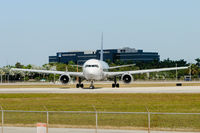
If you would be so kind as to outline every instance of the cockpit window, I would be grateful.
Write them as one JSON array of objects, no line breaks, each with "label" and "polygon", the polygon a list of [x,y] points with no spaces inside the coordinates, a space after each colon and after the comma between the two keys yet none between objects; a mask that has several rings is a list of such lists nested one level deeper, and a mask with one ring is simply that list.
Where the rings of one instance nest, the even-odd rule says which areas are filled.
[{"label": "cockpit window", "polygon": [[98,65],[92,65],[92,67],[97,67],[98,69]]},{"label": "cockpit window", "polygon": [[99,66],[97,65],[87,65],[84,67],[94,67],[99,68]]}]

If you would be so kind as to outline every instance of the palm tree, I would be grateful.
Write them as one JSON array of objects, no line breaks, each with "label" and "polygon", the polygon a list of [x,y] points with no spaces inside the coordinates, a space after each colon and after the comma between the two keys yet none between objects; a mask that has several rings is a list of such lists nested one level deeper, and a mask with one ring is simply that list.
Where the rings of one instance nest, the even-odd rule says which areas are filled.
[{"label": "palm tree", "polygon": [[195,59],[196,63],[197,61],[196,66],[197,64],[200,68],[200,58]]},{"label": "palm tree", "polygon": [[0,71],[1,83],[3,82],[3,75],[5,75],[5,71],[4,73],[3,69],[0,69]]}]

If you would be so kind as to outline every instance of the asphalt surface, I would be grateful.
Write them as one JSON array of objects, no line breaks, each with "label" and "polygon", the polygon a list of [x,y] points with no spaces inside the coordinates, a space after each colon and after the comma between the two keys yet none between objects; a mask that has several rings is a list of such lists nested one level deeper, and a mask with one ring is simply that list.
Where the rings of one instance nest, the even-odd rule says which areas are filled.
[{"label": "asphalt surface", "polygon": [[[96,129],[87,129],[65,128],[49,128],[48,131],[48,133],[96,133],[95,130]],[[33,127],[5,127],[4,129],[4,133],[37,133],[37,129]],[[136,130],[118,130],[106,129],[108,130],[104,129],[101,129],[97,130],[97,133],[148,133],[148,131]],[[182,132],[165,131],[164,131],[151,131],[151,133],[184,133]],[[186,132],[189,133],[196,133],[194,132]]]},{"label": "asphalt surface", "polygon": [[103,88],[91,89],[73,88],[2,88],[0,89],[0,93],[200,93],[200,86],[180,86],[178,87],[141,87],[123,88]]}]

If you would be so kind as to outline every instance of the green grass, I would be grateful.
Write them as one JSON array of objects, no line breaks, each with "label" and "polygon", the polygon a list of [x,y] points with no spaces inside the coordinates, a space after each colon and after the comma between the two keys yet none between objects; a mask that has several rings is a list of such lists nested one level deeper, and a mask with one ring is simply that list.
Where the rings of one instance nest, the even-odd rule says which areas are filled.
[{"label": "green grass", "polygon": [[[45,111],[44,105],[49,111],[93,111],[93,104],[98,111],[115,112],[146,112],[146,107],[152,112],[189,112],[200,113],[200,94],[0,94],[0,104],[3,106],[4,110],[38,110]],[[200,115],[151,115],[151,127],[156,129],[159,128],[168,128],[176,130],[178,129],[195,130],[200,130]],[[145,114],[105,114],[99,114],[99,126],[106,128],[147,128],[147,115]],[[64,127],[95,127],[95,114],[82,114],[50,113],[49,120],[50,118],[50,126],[54,126],[56,125]],[[5,124],[22,124],[26,125],[30,124],[34,124],[38,122],[46,122],[46,113],[17,113],[5,112]]]},{"label": "green grass", "polygon": [[60,111],[64,110],[69,111],[73,110],[74,111],[93,111],[93,104],[97,109],[99,111],[115,111],[120,112],[118,111],[125,112],[142,112],[146,111],[146,107],[148,107],[150,111],[155,112],[200,112],[200,94],[0,94],[0,103],[4,109],[9,110],[45,110],[43,106],[46,106],[48,110]]}]

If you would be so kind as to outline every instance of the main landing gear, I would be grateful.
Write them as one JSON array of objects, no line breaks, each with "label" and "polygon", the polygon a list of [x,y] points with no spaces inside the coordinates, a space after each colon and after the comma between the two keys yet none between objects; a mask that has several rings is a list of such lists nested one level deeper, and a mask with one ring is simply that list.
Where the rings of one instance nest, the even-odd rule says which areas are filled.
[{"label": "main landing gear", "polygon": [[[82,80],[79,76],[78,83],[77,85],[76,83],[76,88],[84,88],[84,85],[80,82],[82,82]],[[93,83],[95,82],[93,81],[92,80],[89,88],[92,89],[94,89],[95,88]]]},{"label": "main landing gear", "polygon": [[93,82],[95,81],[92,80],[89,88],[92,89],[94,89],[95,88]]},{"label": "main landing gear", "polygon": [[84,88],[84,85],[80,82],[82,81],[80,77],[78,79],[78,84],[76,84],[76,88],[80,88],[78,87],[83,88]]},{"label": "main landing gear", "polygon": [[116,88],[114,87],[119,88],[119,83],[117,83],[117,80],[115,76],[114,78],[114,83],[112,84],[112,88]]}]

